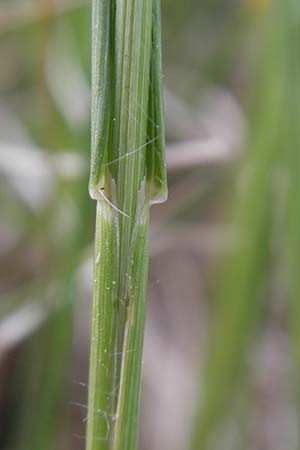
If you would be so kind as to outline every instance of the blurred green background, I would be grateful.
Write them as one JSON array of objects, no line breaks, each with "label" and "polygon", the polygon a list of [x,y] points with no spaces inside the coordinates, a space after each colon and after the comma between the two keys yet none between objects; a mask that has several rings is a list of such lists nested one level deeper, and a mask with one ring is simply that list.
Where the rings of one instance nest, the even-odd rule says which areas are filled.
[{"label": "blurred green background", "polygon": [[[152,207],[148,314],[146,326],[139,450],[291,450],[299,448],[300,284],[300,8],[295,0],[162,0],[164,72],[169,198],[165,204]],[[89,199],[87,187],[90,151],[90,5],[87,0],[0,0],[0,205],[0,450],[35,450],[84,449],[87,385],[93,242],[95,204]]]}]

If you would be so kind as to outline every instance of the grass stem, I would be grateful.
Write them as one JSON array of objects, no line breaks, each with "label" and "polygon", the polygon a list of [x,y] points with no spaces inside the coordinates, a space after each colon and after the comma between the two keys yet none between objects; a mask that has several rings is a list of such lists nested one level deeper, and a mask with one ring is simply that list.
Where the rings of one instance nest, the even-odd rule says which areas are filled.
[{"label": "grass stem", "polygon": [[90,194],[97,202],[92,330],[90,365],[90,381],[86,450],[134,450],[136,443],[145,312],[148,259],[148,226],[150,205],[166,198],[166,170],[164,154],[164,131],[161,86],[161,61],[159,0],[93,0],[92,74],[92,153],[90,187]]}]

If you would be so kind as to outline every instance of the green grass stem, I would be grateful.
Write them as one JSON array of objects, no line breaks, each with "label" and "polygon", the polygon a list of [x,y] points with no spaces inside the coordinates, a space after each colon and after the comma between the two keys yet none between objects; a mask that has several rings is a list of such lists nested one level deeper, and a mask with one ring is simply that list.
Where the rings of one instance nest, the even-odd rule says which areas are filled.
[{"label": "green grass stem", "polygon": [[92,71],[92,152],[90,186],[91,197],[97,200],[96,237],[95,242],[94,283],[87,436],[86,450],[134,450],[136,443],[145,312],[148,259],[147,255],[149,210],[151,204],[166,199],[166,171],[164,155],[164,132],[161,87],[160,4],[158,0],[128,0],[106,1],[93,0]]}]

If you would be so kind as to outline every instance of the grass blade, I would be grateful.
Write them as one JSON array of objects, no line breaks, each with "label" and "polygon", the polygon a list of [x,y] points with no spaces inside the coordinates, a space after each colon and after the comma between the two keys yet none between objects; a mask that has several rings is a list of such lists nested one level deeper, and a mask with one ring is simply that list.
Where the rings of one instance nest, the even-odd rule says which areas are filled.
[{"label": "grass blade", "polygon": [[272,219],[276,205],[274,205],[274,175],[281,165],[282,157],[282,118],[281,114],[285,96],[285,81],[282,77],[282,63],[278,44],[280,39],[276,25],[276,16],[272,7],[263,19],[263,32],[264,42],[263,61],[258,98],[252,123],[251,149],[246,160],[242,164],[240,176],[244,187],[240,190],[234,213],[234,219],[238,232],[238,246],[227,262],[217,294],[217,311],[207,363],[204,372],[204,393],[201,399],[197,424],[194,435],[193,448],[204,450],[210,447],[210,440],[227,415],[233,413],[236,396],[241,383],[245,378],[246,360],[251,346],[255,340],[255,335],[261,326],[262,317],[266,307],[265,296],[268,295],[266,283],[272,263]]}]

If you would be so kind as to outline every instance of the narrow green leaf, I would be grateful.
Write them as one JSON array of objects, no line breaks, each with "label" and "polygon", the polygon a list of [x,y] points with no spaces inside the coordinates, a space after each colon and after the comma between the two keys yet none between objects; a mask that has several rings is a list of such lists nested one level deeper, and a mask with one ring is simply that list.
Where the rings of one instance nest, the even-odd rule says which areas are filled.
[{"label": "narrow green leaf", "polygon": [[165,154],[165,144],[164,113],[162,89],[162,63],[161,40],[160,0],[153,0],[153,19],[152,42],[151,68],[150,77],[150,85],[148,121],[148,138],[150,142],[147,148],[146,159],[147,157],[147,181],[148,197],[152,203],[157,203],[165,201],[167,197],[167,184]]},{"label": "narrow green leaf", "polygon": [[107,152],[107,148],[110,120],[110,112],[111,106],[110,102],[111,70],[110,39],[110,30],[112,17],[111,10],[111,2],[107,0],[99,2],[93,2],[92,17],[92,91],[91,95],[92,132],[91,148],[92,153],[90,175],[90,194],[92,198],[99,198],[98,186],[101,186],[101,176],[103,179],[103,161]]}]

